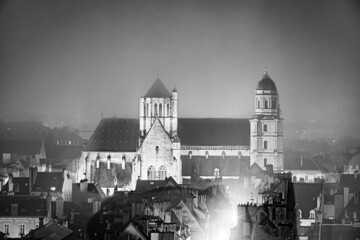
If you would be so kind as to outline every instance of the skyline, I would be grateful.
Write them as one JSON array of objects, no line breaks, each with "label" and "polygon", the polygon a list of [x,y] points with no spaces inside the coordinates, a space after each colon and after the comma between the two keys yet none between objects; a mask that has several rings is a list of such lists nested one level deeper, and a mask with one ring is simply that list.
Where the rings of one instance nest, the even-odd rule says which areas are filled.
[{"label": "skyline", "polygon": [[260,1],[256,2],[236,1],[199,1],[121,1],[117,2],[55,1],[31,1],[3,1],[0,7],[0,72],[1,86],[0,99],[1,119],[13,116],[64,116],[76,122],[77,118],[83,123],[98,123],[102,110],[105,117],[138,117],[139,99],[159,76],[170,92],[176,84],[179,95],[179,117],[232,117],[248,118],[253,115],[254,103],[254,93],[257,83],[261,80],[264,70],[268,70],[278,89],[283,117],[288,121],[303,120],[336,121],[353,124],[360,130],[359,124],[354,122],[360,115],[358,90],[360,86],[358,64],[360,60],[360,4],[355,1],[303,1],[299,2],[279,1]]}]

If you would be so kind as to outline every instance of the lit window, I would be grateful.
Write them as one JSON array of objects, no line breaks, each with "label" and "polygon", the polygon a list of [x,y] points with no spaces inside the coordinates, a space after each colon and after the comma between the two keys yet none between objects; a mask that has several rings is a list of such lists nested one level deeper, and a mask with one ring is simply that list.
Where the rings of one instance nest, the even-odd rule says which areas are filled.
[{"label": "lit window", "polygon": [[19,235],[21,236],[25,235],[25,225],[21,224],[19,227]]},{"label": "lit window", "polygon": [[70,141],[69,139],[68,144],[71,145],[71,140]]},{"label": "lit window", "polygon": [[4,231],[5,235],[9,235],[9,224],[4,224]]},{"label": "lit window", "polygon": [[161,166],[159,169],[159,178],[160,180],[164,180],[166,177],[166,172],[167,174],[166,167],[165,166]]},{"label": "lit window", "polygon": [[155,166],[154,168],[154,166],[150,166],[148,169],[148,180],[155,180],[156,176]]},{"label": "lit window", "polygon": [[189,151],[189,159],[192,159],[192,151]]},{"label": "lit window", "polygon": [[51,191],[55,191],[57,189],[55,188],[57,187],[54,186],[50,187],[50,189]]},{"label": "lit window", "polygon": [[264,141],[264,149],[267,149],[268,146],[266,145],[268,145],[267,141]]},{"label": "lit window", "polygon": [[264,132],[267,132],[267,124],[264,124],[263,129]]}]

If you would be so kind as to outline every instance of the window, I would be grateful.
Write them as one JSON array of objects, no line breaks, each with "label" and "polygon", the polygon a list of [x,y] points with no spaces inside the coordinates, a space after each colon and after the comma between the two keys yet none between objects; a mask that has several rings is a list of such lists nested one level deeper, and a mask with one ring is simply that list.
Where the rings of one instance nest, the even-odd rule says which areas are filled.
[{"label": "window", "polygon": [[267,141],[264,141],[264,149],[267,149],[268,145]]},{"label": "window", "polygon": [[159,107],[159,116],[162,117],[162,104],[160,102]]},{"label": "window", "polygon": [[267,124],[264,124],[263,129],[264,132],[267,132]]},{"label": "window", "polygon": [[164,166],[160,166],[159,171],[159,178],[160,180],[164,180],[166,177],[166,172],[167,174],[166,169],[166,167]]},{"label": "window", "polygon": [[4,231],[5,235],[9,235],[9,224],[4,224]]},{"label": "window", "polygon": [[238,158],[241,159],[242,154],[240,150],[238,153]]},{"label": "window", "polygon": [[268,100],[265,100],[265,109],[268,109]]},{"label": "window", "polygon": [[264,161],[264,168],[267,164],[267,159],[265,157],[263,161]]},{"label": "window", "polygon": [[219,168],[215,168],[214,171],[214,176],[215,178],[219,178],[220,177],[220,173]]},{"label": "window", "polygon": [[316,211],[312,210],[310,212],[310,217],[308,218],[313,219],[315,218],[315,212]]},{"label": "window", "polygon": [[260,101],[258,99],[257,104],[257,108],[260,108]]},{"label": "window", "polygon": [[276,100],[272,100],[272,104],[271,108],[274,109],[276,109]]},{"label": "window", "polygon": [[170,107],[168,103],[167,106],[167,116],[170,116]]},{"label": "window", "polygon": [[150,112],[149,105],[147,102],[146,107],[146,114],[149,118],[150,115]]},{"label": "window", "polygon": [[156,117],[158,115],[157,106],[156,102],[154,106],[154,111]]},{"label": "window", "polygon": [[25,234],[25,225],[21,224],[19,227],[19,234],[20,236],[24,236]]},{"label": "window", "polygon": [[156,172],[154,166],[150,166],[148,169],[148,180],[155,180],[156,174]]},{"label": "window", "polygon": [[155,148],[157,155],[159,151],[159,146],[156,146]]},{"label": "window", "polygon": [[189,159],[192,159],[192,151],[189,151]]},{"label": "window", "polygon": [[222,151],[222,159],[225,159],[225,151]]},{"label": "window", "polygon": [[209,153],[210,152],[206,151],[205,154],[206,159],[208,159]]}]

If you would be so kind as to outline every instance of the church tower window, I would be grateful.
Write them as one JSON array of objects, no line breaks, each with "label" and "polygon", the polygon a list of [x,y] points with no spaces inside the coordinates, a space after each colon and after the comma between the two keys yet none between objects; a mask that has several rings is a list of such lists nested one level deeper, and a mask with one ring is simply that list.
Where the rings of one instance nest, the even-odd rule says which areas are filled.
[{"label": "church tower window", "polygon": [[166,178],[167,170],[166,172],[166,167],[162,165],[161,167],[160,165],[159,172],[159,180],[164,180]]},{"label": "church tower window", "polygon": [[266,141],[264,141],[264,149],[267,149],[268,145],[268,142]]},{"label": "church tower window", "polygon": [[154,166],[150,166],[148,169],[148,173],[147,171],[148,176],[148,180],[155,180],[156,176],[155,166],[154,168]]},{"label": "church tower window", "polygon": [[157,104],[155,102],[154,107],[154,113],[156,117],[158,114]]},{"label": "church tower window", "polygon": [[274,98],[272,101],[272,106],[271,107],[272,109],[276,109],[276,101]]},{"label": "church tower window", "polygon": [[170,107],[168,103],[167,106],[167,116],[170,116]]},{"label": "church tower window", "polygon": [[162,117],[162,104],[160,102],[159,107],[159,116]]},{"label": "church tower window", "polygon": [[267,124],[264,124],[263,129],[264,132],[267,132]]},{"label": "church tower window", "polygon": [[146,106],[146,114],[149,118],[150,116],[150,112],[149,103],[147,103]]},{"label": "church tower window", "polygon": [[265,109],[266,109],[270,108],[268,106],[268,100],[265,100]]}]

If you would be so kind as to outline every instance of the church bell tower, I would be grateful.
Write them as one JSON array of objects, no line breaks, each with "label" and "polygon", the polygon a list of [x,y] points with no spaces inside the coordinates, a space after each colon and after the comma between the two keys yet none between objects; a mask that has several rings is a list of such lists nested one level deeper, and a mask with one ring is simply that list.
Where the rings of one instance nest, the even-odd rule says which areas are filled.
[{"label": "church bell tower", "polygon": [[250,165],[257,163],[264,170],[268,164],[272,164],[274,171],[283,171],[283,120],[280,115],[279,95],[275,84],[269,76],[266,70],[255,91],[255,108],[254,115],[250,120],[250,124],[251,128],[250,133]]}]

